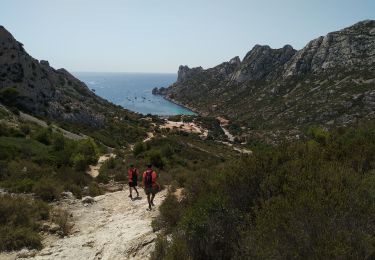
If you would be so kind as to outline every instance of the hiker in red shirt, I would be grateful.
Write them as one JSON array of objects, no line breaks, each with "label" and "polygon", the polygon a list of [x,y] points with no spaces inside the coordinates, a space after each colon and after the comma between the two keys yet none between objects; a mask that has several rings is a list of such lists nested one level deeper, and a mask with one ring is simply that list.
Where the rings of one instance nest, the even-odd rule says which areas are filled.
[{"label": "hiker in red shirt", "polygon": [[[147,198],[149,206],[148,210],[151,210],[151,206],[155,206],[153,202],[155,195],[158,190],[158,185],[156,181],[157,177],[157,175],[155,171],[153,170],[151,165],[149,165],[148,164],[147,169],[143,174],[143,184]],[[150,197],[151,194],[151,199]]]},{"label": "hiker in red shirt", "polygon": [[131,164],[129,169],[128,170],[129,189],[130,193],[129,196],[132,200],[132,188],[136,191],[137,195],[137,199],[139,196],[139,194],[136,187],[137,186],[138,176],[138,169],[133,166],[135,165]]}]

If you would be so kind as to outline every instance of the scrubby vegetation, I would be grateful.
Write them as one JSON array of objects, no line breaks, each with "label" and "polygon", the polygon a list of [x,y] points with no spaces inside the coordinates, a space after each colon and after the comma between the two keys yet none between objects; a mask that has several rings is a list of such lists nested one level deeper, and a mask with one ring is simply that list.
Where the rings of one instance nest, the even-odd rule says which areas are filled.
[{"label": "scrubby vegetation", "polygon": [[[160,208],[161,216],[154,223],[154,228],[163,228],[165,232],[164,236],[159,237],[152,259],[301,259],[305,258],[318,259],[358,259],[371,258],[375,250],[375,222],[373,218],[375,211],[375,124],[355,128],[339,129],[329,133],[319,128],[312,128],[307,134],[311,137],[304,141],[261,149],[251,156],[233,160],[228,164],[196,169],[182,180],[184,191],[184,200],[177,202],[175,196],[169,196]],[[172,239],[165,239],[169,233]]]},{"label": "scrubby vegetation", "polygon": [[[24,247],[41,248],[41,238],[38,233],[40,220],[46,220],[49,216],[49,206],[44,202],[50,202],[58,200],[62,191],[71,191],[76,197],[81,198],[84,186],[88,186],[88,195],[97,195],[101,193],[100,189],[85,172],[88,165],[96,163],[100,152],[106,149],[95,143],[93,139],[71,140],[66,138],[53,127],[44,128],[34,124],[22,122],[12,119],[12,114],[1,108],[2,114],[8,119],[0,123],[0,187],[11,193],[23,193],[15,196],[0,195],[0,251],[7,250],[16,250]],[[63,226],[63,232],[67,231],[67,227]]]},{"label": "scrubby vegetation", "polygon": [[21,249],[25,247],[30,248],[41,248],[41,239],[38,233],[39,229],[38,221],[45,220],[49,217],[49,208],[47,204],[41,201],[23,197],[13,197],[8,195],[0,196],[0,251]]},{"label": "scrubby vegetation", "polygon": [[128,146],[128,145],[141,140],[145,138],[147,129],[150,127],[148,122],[144,120],[140,120],[136,116],[127,115],[122,109],[118,108],[118,111],[113,111],[107,115],[106,114],[105,124],[101,127],[94,128],[87,125],[74,124],[66,122],[57,122],[59,126],[65,129],[75,133],[82,133],[93,138],[101,143],[110,147],[115,147]]},{"label": "scrubby vegetation", "polygon": [[161,185],[174,183],[178,186],[184,186],[186,181],[187,176],[203,169],[210,168],[215,165],[222,164],[228,159],[238,157],[238,153],[228,149],[225,145],[209,140],[202,141],[197,135],[184,133],[185,132],[172,131],[166,137],[157,136],[153,139],[145,143],[140,142],[135,145],[132,154],[129,153],[125,155],[125,160],[128,164],[132,163],[142,170],[144,170],[147,164],[152,164],[157,170],[159,174],[159,181]]},{"label": "scrubby vegetation", "polygon": [[77,141],[70,140],[66,138],[60,133],[55,132],[50,128],[44,128],[33,125],[9,126],[3,124],[1,128],[0,139],[0,162],[1,166],[0,173],[0,186],[9,190],[10,192],[33,193],[38,197],[46,201],[52,201],[58,199],[60,192],[64,190],[69,190],[79,197],[81,196],[81,188],[89,184],[90,179],[84,172],[89,164],[95,164],[97,160],[99,152],[98,145],[91,139],[84,139]]}]

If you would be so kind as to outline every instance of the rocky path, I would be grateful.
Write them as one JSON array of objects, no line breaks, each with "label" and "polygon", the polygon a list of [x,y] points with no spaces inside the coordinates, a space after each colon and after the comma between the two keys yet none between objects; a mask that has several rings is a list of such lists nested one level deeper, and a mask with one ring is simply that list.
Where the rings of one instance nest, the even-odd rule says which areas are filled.
[{"label": "rocky path", "polygon": [[154,241],[157,235],[152,231],[151,222],[158,214],[158,207],[166,196],[167,191],[165,190],[158,193],[155,199],[156,209],[147,212],[147,199],[142,190],[140,190],[141,198],[133,201],[129,199],[127,191],[120,191],[99,196],[94,198],[95,202],[91,204],[83,204],[80,200],[72,199],[62,201],[62,207],[66,208],[73,216],[74,226],[70,235],[63,238],[59,238],[54,236],[47,237],[43,242],[45,247],[33,257],[28,259],[36,259],[40,260],[53,259],[107,260],[118,259],[148,259],[154,247]]}]

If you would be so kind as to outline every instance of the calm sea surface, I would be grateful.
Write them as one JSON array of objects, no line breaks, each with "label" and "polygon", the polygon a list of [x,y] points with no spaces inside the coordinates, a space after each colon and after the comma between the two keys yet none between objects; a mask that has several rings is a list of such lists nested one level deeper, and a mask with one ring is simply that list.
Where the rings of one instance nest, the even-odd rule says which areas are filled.
[{"label": "calm sea surface", "polygon": [[172,115],[185,114],[189,115],[194,114],[193,112],[164,99],[160,96],[152,95],[152,89],[155,87],[167,87],[176,81],[177,75],[175,74],[160,74],[138,73],[104,73],[82,72],[75,72],[74,75],[79,79],[87,84],[90,89],[94,89],[96,94],[114,103],[130,110],[144,114],[165,115]]}]

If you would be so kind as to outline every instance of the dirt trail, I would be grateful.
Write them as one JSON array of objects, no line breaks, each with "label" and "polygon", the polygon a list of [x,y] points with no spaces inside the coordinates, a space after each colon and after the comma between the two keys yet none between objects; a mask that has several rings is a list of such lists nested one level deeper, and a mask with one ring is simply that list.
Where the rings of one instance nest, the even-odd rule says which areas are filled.
[{"label": "dirt trail", "polygon": [[150,141],[153,137],[154,139],[154,133],[152,132],[147,132],[147,138],[146,138],[142,141],[145,142]]},{"label": "dirt trail", "polygon": [[89,168],[86,173],[95,178],[99,175],[99,171],[104,162],[111,158],[115,158],[116,156],[115,154],[111,153],[110,154],[106,154],[99,157],[97,165],[93,166],[94,165],[90,165]]},{"label": "dirt trail", "polygon": [[[141,198],[133,201],[129,199],[127,191],[119,191],[95,197],[95,202],[91,205],[83,205],[80,200],[70,200],[64,201],[62,206],[72,213],[75,225],[70,236],[60,239],[54,236],[47,238],[44,242],[45,248],[38,252],[36,256],[30,259],[37,259],[41,260],[50,259],[78,259],[82,260],[89,259],[95,260],[96,259],[108,260],[117,259],[148,259],[154,247],[154,241],[157,235],[152,231],[151,222],[158,214],[158,208],[147,212],[147,199],[143,192],[140,190]],[[167,191],[165,190],[157,194],[155,198],[155,205],[159,206],[166,196]]]}]

